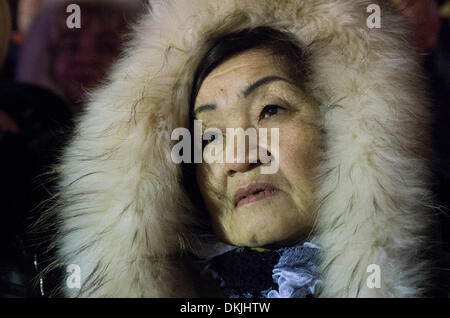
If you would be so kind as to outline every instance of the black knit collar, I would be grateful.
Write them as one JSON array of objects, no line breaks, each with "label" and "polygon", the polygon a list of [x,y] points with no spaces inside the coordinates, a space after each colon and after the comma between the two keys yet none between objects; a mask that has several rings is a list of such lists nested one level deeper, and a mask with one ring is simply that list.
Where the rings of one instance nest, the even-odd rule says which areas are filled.
[{"label": "black knit collar", "polygon": [[[224,296],[232,298],[238,297],[249,298],[284,297],[312,297],[316,283],[320,282],[315,264],[315,255],[317,250],[316,246],[310,243],[304,243],[296,246],[274,250],[269,250],[259,251],[246,247],[240,247],[214,257],[209,262],[206,268],[218,281]],[[294,282],[286,282],[293,276]]]}]

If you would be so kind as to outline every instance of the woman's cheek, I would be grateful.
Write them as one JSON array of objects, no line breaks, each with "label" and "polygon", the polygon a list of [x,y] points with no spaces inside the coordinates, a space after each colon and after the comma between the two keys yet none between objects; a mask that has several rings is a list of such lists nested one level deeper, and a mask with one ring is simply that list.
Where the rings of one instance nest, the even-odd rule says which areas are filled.
[{"label": "woman's cheek", "polygon": [[296,127],[291,125],[283,127],[281,130],[280,128],[279,147],[279,153],[278,153],[280,165],[280,169],[284,176],[289,178],[294,172],[294,175],[298,175],[298,170],[303,167],[304,147],[304,143],[303,141],[304,137],[302,132]]},{"label": "woman's cheek", "polygon": [[[303,198],[297,198],[297,200],[303,201],[312,199],[312,193],[314,188],[313,183],[313,179],[315,168],[318,163],[318,155],[320,146],[318,137],[313,136],[318,133],[309,127],[305,127],[301,125],[288,125],[283,130],[283,132],[280,136],[279,154],[280,168],[280,172],[287,180],[295,194],[302,192]],[[307,201],[303,204],[309,204]]]}]

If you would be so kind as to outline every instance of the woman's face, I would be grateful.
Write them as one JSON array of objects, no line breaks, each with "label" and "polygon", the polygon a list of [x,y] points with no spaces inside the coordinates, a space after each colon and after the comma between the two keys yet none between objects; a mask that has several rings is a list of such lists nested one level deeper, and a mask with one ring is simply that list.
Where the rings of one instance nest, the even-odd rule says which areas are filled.
[{"label": "woman's face", "polygon": [[[279,169],[273,174],[261,174],[261,168],[274,163],[249,163],[247,149],[245,163],[237,163],[237,151],[232,152],[234,161],[221,163],[202,163],[197,165],[196,172],[199,188],[211,217],[213,229],[222,240],[233,245],[257,247],[287,244],[306,238],[313,225],[316,215],[313,196],[314,191],[313,172],[319,160],[320,135],[317,104],[284,69],[284,63],[277,62],[270,53],[262,49],[253,49],[240,54],[226,61],[214,69],[205,79],[200,88],[195,102],[194,111],[197,119],[202,121],[203,129],[218,128],[223,132],[224,149],[229,142],[225,134],[227,128],[258,129],[267,127],[268,135],[267,141],[264,145],[258,140],[258,147],[264,147],[277,163]],[[279,129],[279,144],[276,148],[271,142],[275,139],[270,132],[272,128]]]}]

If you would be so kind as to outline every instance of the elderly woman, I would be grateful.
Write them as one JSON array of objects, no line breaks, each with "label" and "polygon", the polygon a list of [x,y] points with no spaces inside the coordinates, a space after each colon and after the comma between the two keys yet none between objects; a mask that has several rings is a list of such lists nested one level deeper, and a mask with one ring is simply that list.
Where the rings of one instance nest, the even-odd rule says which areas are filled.
[{"label": "elderly woman", "polygon": [[[106,85],[95,91],[57,170],[60,176],[59,194],[55,203],[58,257],[54,262],[68,272],[61,285],[65,295],[87,297],[188,297],[201,296],[250,297],[412,297],[425,295],[431,281],[428,260],[432,201],[430,197],[427,162],[430,146],[428,129],[430,111],[415,50],[407,41],[410,33],[403,18],[387,3],[381,7],[381,28],[369,28],[367,24],[369,1],[330,0],[280,1],[173,1],[155,2],[150,13],[136,28],[136,35],[124,57],[116,66]],[[196,127],[201,122],[202,160],[186,160],[189,149],[183,148],[178,154],[185,159],[180,165],[172,151],[179,141],[172,139],[175,128],[193,132],[194,139],[187,143],[197,150]],[[228,129],[256,131],[256,143],[250,139],[244,152],[235,151]],[[228,155],[225,160],[207,160],[207,154],[213,148]],[[262,171],[270,165],[277,167],[267,174]],[[258,149],[257,156],[250,156],[252,147]]]}]

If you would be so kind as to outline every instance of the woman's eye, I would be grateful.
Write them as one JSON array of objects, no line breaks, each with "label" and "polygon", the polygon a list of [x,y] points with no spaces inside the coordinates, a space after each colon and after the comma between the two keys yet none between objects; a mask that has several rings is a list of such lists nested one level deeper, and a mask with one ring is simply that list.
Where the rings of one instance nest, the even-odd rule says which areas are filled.
[{"label": "woman's eye", "polygon": [[266,119],[278,114],[279,111],[283,109],[283,108],[277,105],[268,105],[266,106],[265,106],[260,114],[259,119],[260,120]]},{"label": "woman's eye", "polygon": [[203,144],[203,149],[207,145],[212,142],[216,139],[216,135],[215,134],[211,134],[205,133],[202,138]]}]

